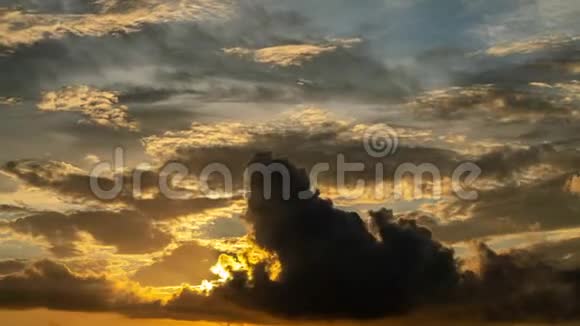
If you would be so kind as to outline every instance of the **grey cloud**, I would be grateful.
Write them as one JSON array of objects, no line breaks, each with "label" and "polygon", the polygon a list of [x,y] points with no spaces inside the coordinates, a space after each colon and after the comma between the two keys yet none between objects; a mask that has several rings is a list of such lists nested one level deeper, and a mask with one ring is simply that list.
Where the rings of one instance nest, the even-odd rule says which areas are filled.
[{"label": "grey cloud", "polygon": [[[232,173],[236,186],[241,186],[246,162],[257,152],[271,152],[293,158],[299,164],[309,169],[320,163],[328,163],[330,170],[320,175],[320,182],[335,184],[337,173],[337,156],[343,153],[347,162],[356,162],[365,164],[365,172],[346,174],[349,183],[359,177],[369,180],[375,180],[375,164],[384,162],[386,179],[391,180],[400,164],[405,163],[423,164],[430,163],[437,165],[443,175],[448,175],[466,157],[451,150],[421,146],[422,139],[431,137],[422,134],[422,130],[399,128],[401,143],[395,154],[379,159],[374,159],[366,152],[363,143],[363,133],[374,128],[380,133],[385,124],[359,124],[336,117],[321,109],[309,108],[285,114],[276,119],[267,122],[238,124],[224,123],[218,124],[194,123],[190,129],[172,132],[145,138],[143,141],[148,154],[164,161],[176,160],[187,164],[192,174],[197,175],[208,165],[216,162],[226,165]],[[219,177],[211,181],[220,182]],[[410,144],[404,142],[408,140]]]},{"label": "grey cloud", "polygon": [[206,224],[200,226],[200,231],[201,238],[210,239],[215,239],[232,238],[241,237],[247,234],[248,232],[247,226],[243,223],[241,219],[237,217],[219,217],[212,220]]},{"label": "grey cloud", "polygon": [[488,84],[472,85],[465,87],[453,87],[446,89],[431,91],[417,97],[408,104],[411,109],[417,110],[419,117],[451,119],[468,119],[478,117],[489,120],[512,121],[536,121],[544,119],[561,117],[576,120],[579,105],[578,99],[574,94],[575,81],[570,83],[560,83],[553,87],[549,84],[535,83],[520,85],[516,87]]},{"label": "grey cloud", "polygon": [[89,276],[82,276],[74,274],[65,266],[49,260],[34,262],[21,273],[0,277],[0,306],[13,309],[28,309],[41,307],[60,310],[81,311],[109,311],[121,307],[130,303],[137,304],[139,300],[137,296],[127,291],[124,294],[122,290],[116,288],[115,284],[101,277]]},{"label": "grey cloud", "polygon": [[[507,147],[492,151],[482,155],[473,161],[482,171],[482,175],[485,177],[502,181],[513,179],[514,175],[519,172],[524,171],[529,168],[542,163],[547,163],[559,156],[565,157],[565,153],[558,152],[552,145],[547,145],[533,146],[522,149],[516,149]],[[561,163],[574,163],[565,161]],[[570,169],[569,165],[564,168]]]},{"label": "grey cloud", "polygon": [[[334,53],[322,56],[299,69],[295,67],[272,69],[268,66],[228,56],[222,53],[223,48],[243,47],[250,48],[265,48],[288,44],[315,44],[328,42],[328,35],[310,31],[316,28],[294,23],[290,14],[242,6],[239,16],[221,25],[217,24],[209,26],[186,22],[169,22],[162,24],[146,24],[140,27],[140,31],[116,36],[71,36],[57,40],[47,40],[25,48],[17,49],[13,55],[1,58],[0,65],[8,78],[1,80],[0,84],[6,92],[18,94],[31,98],[43,90],[74,84],[90,84],[100,88],[120,87],[115,89],[121,91],[135,87],[160,88],[158,82],[178,93],[196,92],[202,95],[200,100],[208,100],[230,96],[239,101],[244,101],[250,98],[256,101],[273,99],[291,100],[296,97],[304,99],[324,99],[334,96],[376,101],[398,98],[416,90],[418,84],[399,69],[390,69],[363,46],[355,46],[350,49],[342,48]],[[315,80],[317,87],[305,89],[296,86],[296,81],[301,78]],[[205,80],[213,84],[210,91],[194,85]],[[15,69],[13,64],[17,64],[24,69]]]},{"label": "grey cloud", "polygon": [[580,202],[577,194],[570,192],[565,188],[573,174],[567,173],[556,177],[523,185],[511,184],[490,190],[480,191],[478,200],[474,202],[467,202],[459,200],[454,200],[431,212],[444,220],[454,218],[454,214],[466,215],[466,219],[431,226],[434,233],[439,239],[450,242],[465,241],[475,238],[480,238],[493,235],[523,232],[539,229],[544,230],[552,230],[580,225],[577,217],[580,210]]},{"label": "grey cloud", "polygon": [[[185,215],[203,211],[207,209],[224,206],[228,203],[230,199],[213,199],[204,197],[176,199],[170,199],[158,192],[153,198],[145,199],[135,197],[133,186],[133,174],[129,173],[122,176],[123,186],[119,196],[111,200],[103,200],[97,197],[91,188],[90,174],[68,163],[55,161],[46,161],[24,160],[8,162],[1,168],[4,172],[14,176],[26,184],[31,186],[54,191],[66,199],[105,204],[123,204],[136,210],[141,214],[151,219],[170,219]],[[159,188],[159,176],[158,171],[140,171],[141,191],[146,193],[150,191],[157,192]],[[104,189],[112,189],[117,181],[106,177],[99,177],[96,182]]]},{"label": "grey cloud", "polygon": [[99,243],[116,247],[120,254],[138,254],[152,252],[160,250],[167,246],[173,239],[170,235],[156,228],[148,217],[135,212],[125,211],[117,213],[104,211],[86,212],[73,213],[68,215],[50,212],[44,212],[17,219],[6,225],[17,232],[34,236],[43,236],[52,246],[52,251],[58,256],[67,256],[79,253],[74,242],[82,241],[79,232],[83,231],[88,233]]},{"label": "grey cloud", "polygon": [[512,252],[500,254],[493,251],[483,244],[479,244],[477,248],[480,267],[475,280],[470,272],[465,275],[465,292],[464,302],[474,302],[481,306],[484,316],[487,320],[500,321],[512,321],[516,320],[532,322],[541,321],[560,322],[566,320],[576,320],[578,317],[580,293],[578,289],[578,270],[570,271],[558,270],[535,258],[527,252]]},{"label": "grey cloud", "polygon": [[527,249],[530,253],[548,263],[560,269],[567,270],[572,270],[580,268],[580,256],[578,252],[578,248],[580,244],[580,239],[576,238],[575,239],[559,241],[553,241],[537,244]]}]

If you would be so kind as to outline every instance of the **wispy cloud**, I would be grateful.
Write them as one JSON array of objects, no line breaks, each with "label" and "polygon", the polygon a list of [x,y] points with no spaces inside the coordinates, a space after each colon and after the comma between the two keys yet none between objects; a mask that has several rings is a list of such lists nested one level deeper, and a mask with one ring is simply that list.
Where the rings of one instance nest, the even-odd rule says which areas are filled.
[{"label": "wispy cloud", "polygon": [[533,38],[526,40],[507,43],[503,43],[495,45],[487,49],[485,53],[489,55],[499,57],[522,54],[532,54],[537,52],[561,49],[572,45],[580,41],[580,36],[549,36],[547,37]]},{"label": "wispy cloud", "polygon": [[335,51],[340,47],[350,47],[357,43],[361,43],[361,39],[337,39],[325,45],[303,44],[280,45],[258,49],[250,49],[237,47],[224,49],[225,54],[235,55],[248,58],[257,62],[262,63],[286,67],[291,66],[300,66],[305,62],[309,61],[318,56]]},{"label": "wispy cloud", "polygon": [[89,36],[102,36],[113,33],[128,33],[136,31],[145,24],[173,21],[196,21],[226,17],[232,14],[232,2],[227,0],[171,0],[167,1],[155,0],[141,0],[128,2],[115,0],[99,1],[102,10],[96,13],[78,14],[46,14],[7,9],[0,12],[0,45],[10,50],[21,45],[29,45],[44,39],[55,39],[62,38],[68,35]]},{"label": "wispy cloud", "polygon": [[12,106],[17,104],[20,103],[21,99],[14,97],[0,97],[0,105],[8,106]]},{"label": "wispy cloud", "polygon": [[118,93],[110,91],[103,91],[83,85],[84,86],[72,86],[64,88],[60,90],[45,92],[40,103],[38,103],[38,109],[47,112],[79,112],[86,116],[86,120],[82,120],[78,122],[91,124],[116,129],[127,129],[131,131],[137,131],[139,128],[136,122],[131,120],[128,113],[128,107],[119,104]]}]

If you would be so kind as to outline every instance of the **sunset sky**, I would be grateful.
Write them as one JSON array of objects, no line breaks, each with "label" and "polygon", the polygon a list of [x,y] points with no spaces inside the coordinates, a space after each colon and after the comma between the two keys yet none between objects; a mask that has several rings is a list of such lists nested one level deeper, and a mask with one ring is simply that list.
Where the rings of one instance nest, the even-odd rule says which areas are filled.
[{"label": "sunset sky", "polygon": [[[0,324],[25,326],[120,325],[172,326],[246,324],[347,325],[456,324],[580,322],[580,1],[571,0],[0,0]],[[244,187],[244,170],[253,159],[263,163],[281,163],[291,170],[292,187],[308,186],[305,176],[321,163],[330,167],[310,182],[312,198],[259,201],[247,194],[264,190]],[[101,199],[90,186],[94,167],[119,160],[120,152],[124,166],[100,174],[97,183],[107,190],[122,181],[117,197]],[[396,179],[398,167],[425,164],[437,168],[439,180]],[[168,179],[176,198],[159,189],[167,165],[177,163],[188,170],[187,176]],[[215,163],[231,172],[232,188],[215,174],[204,180],[203,169]],[[476,179],[458,182],[453,176],[463,166],[478,170]],[[341,160],[365,167],[340,178]],[[466,199],[457,193],[457,184],[477,197]],[[389,147],[377,156],[372,146]]]}]

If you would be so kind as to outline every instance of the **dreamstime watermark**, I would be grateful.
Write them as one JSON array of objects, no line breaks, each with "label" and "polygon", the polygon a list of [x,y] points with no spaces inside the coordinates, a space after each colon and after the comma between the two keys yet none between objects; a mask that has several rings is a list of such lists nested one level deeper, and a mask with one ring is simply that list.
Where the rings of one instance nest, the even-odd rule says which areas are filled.
[{"label": "dreamstime watermark", "polygon": [[[261,183],[260,189],[264,199],[271,199],[274,195],[287,201],[295,194],[301,199],[307,199],[316,195],[321,175],[332,173],[332,177],[324,180],[333,180],[335,184],[330,185],[326,181],[325,186],[334,188],[338,196],[352,200],[368,196],[369,188],[375,201],[389,198],[387,189],[390,185],[390,196],[393,200],[426,198],[439,199],[444,195],[444,189],[451,191],[458,199],[473,201],[478,199],[478,193],[471,187],[482,173],[480,167],[471,162],[461,163],[445,177],[436,164],[426,162],[418,164],[409,162],[396,163],[393,169],[394,157],[399,147],[399,138],[396,130],[384,124],[379,127],[366,129],[363,136],[363,148],[374,164],[372,169],[368,168],[368,162],[347,162],[345,154],[337,154],[334,169],[329,162],[320,162],[311,167],[309,174],[295,176],[296,169],[283,161],[268,159],[255,161],[248,164],[242,176],[243,194],[249,194],[256,175]],[[170,162],[154,172],[157,176],[157,192],[169,199],[177,200],[187,198],[190,192],[176,185],[188,178],[196,181],[198,194],[207,197],[216,197],[235,193],[234,175],[226,164],[217,162],[205,165],[198,175],[192,175],[186,164],[178,162]],[[112,162],[101,162],[96,164],[90,172],[90,189],[96,197],[102,200],[112,200],[123,194],[127,190],[126,183],[131,181],[132,197],[141,197],[143,193],[143,175],[148,171],[154,171],[148,163],[139,164],[128,176],[125,166],[125,151],[120,147],[115,149]],[[306,183],[310,185],[310,189],[292,189],[297,178],[307,178]],[[348,173],[365,173],[367,179],[361,178],[347,181]],[[216,176],[222,180],[219,191],[211,185]],[[385,169],[388,162],[390,175],[386,175]],[[373,177],[369,181],[368,172],[372,172]],[[104,188],[102,180],[108,180]],[[427,188],[431,194],[425,195]],[[366,187],[370,184],[375,187]]]}]

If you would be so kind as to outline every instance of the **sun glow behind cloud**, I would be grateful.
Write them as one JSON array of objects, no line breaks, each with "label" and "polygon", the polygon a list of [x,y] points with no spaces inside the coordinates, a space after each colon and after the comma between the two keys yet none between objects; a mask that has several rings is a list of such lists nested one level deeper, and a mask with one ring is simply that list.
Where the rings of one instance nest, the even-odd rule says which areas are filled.
[{"label": "sun glow behind cloud", "polygon": [[[421,274],[436,253],[453,246],[456,260],[472,256],[470,241],[486,242],[497,254],[480,247],[477,251],[515,287],[507,296],[504,287],[494,292],[494,278],[478,280],[458,307],[412,307],[409,314],[367,324],[416,324],[451,319],[464,326],[498,314],[515,322],[531,316],[577,315],[560,313],[578,301],[568,282],[558,283],[559,271],[517,265],[518,259],[546,255],[542,262],[577,270],[579,192],[578,128],[580,101],[577,12],[575,0],[491,1],[366,1],[361,5],[338,1],[134,0],[26,0],[2,2],[0,13],[0,256],[0,307],[112,311],[133,317],[254,322],[286,324],[261,315],[302,312],[305,318],[318,318],[316,307],[337,317],[357,318],[388,289],[380,314],[391,313],[390,307],[415,297],[419,290],[445,284],[446,272]],[[274,205],[258,216],[273,223],[251,219],[240,174],[255,153],[268,152],[308,170],[317,163],[329,163],[330,171],[319,176],[320,199],[304,206],[321,208],[312,212]],[[112,315],[36,311],[16,313],[0,312],[0,318],[17,324],[182,325],[168,320],[136,320]],[[115,147],[123,147],[129,166],[122,171],[126,182],[120,197],[112,201],[99,200],[87,189],[89,169],[100,161],[109,160]],[[430,196],[438,184],[427,178],[418,186],[410,176],[402,180],[402,197],[394,198],[394,169],[405,162],[434,164],[442,173],[442,197]],[[481,178],[471,186],[479,195],[478,201],[461,201],[454,195],[449,174],[461,162],[471,162],[483,168]],[[191,175],[171,185],[188,192],[180,201],[167,200],[156,187],[161,167],[178,159]],[[381,158],[371,157],[362,145],[367,132],[391,129],[400,141],[396,152]],[[198,171],[215,161],[228,167],[236,180],[233,190],[222,190],[220,178],[210,179],[216,193],[204,195]],[[367,170],[350,174],[345,185],[337,185],[336,163],[339,153],[349,162],[361,162]],[[347,260],[360,239],[371,242],[369,257],[386,255],[389,259]],[[149,166],[142,171],[146,186],[142,195],[131,196],[134,168],[142,162]],[[382,251],[372,218],[397,235],[384,240],[395,242]],[[418,246],[415,253],[406,246],[399,257],[389,253],[399,236]],[[381,275],[367,276],[382,268],[364,269],[394,259]],[[296,226],[268,236],[279,221]],[[392,272],[400,280],[393,289],[383,276]],[[540,291],[549,300],[529,309]],[[380,162],[386,171],[378,181],[374,169]],[[101,182],[112,186],[113,173],[104,173]],[[366,184],[361,193],[354,187],[358,177]],[[366,293],[348,294],[367,285]],[[361,325],[336,320],[335,324]],[[411,269],[397,269],[408,263]]]}]

